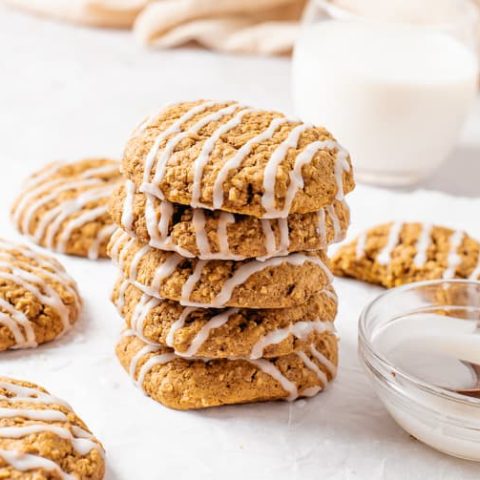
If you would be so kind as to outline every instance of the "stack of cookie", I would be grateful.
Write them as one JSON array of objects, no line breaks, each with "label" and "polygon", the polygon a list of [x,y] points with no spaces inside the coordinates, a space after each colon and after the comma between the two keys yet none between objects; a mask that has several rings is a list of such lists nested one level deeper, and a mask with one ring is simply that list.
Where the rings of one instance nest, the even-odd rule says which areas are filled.
[{"label": "stack of cookie", "polygon": [[349,156],[326,130],[289,119],[279,113],[248,108],[235,102],[196,101],[171,105],[143,122],[133,133],[126,147],[123,162],[124,184],[114,194],[111,204],[111,215],[119,228],[110,241],[109,254],[120,269],[120,277],[114,289],[113,299],[127,326],[117,346],[117,355],[122,365],[149,396],[171,408],[185,409],[276,399],[290,399],[317,394],[334,377],[337,363],[337,341],[333,328],[337,305],[325,252],[327,245],[343,238],[349,222],[349,214],[343,196],[354,188]]}]

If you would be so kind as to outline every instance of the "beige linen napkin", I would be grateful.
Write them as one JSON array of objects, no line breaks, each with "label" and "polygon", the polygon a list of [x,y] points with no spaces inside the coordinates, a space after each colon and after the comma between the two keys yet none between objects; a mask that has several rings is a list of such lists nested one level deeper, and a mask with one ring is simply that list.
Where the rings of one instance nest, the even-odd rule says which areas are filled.
[{"label": "beige linen napkin", "polygon": [[159,0],[148,4],[135,21],[134,28],[135,35],[144,43],[164,48],[195,42],[209,48],[224,51],[248,53],[275,54],[284,54],[291,50],[298,28],[298,23],[304,4],[304,0]]},{"label": "beige linen napkin", "polygon": [[194,43],[217,50],[248,53],[283,54],[291,50],[298,27],[298,22],[306,0],[134,0],[2,0],[6,3],[27,9],[33,12],[73,22],[102,27],[133,28],[135,35],[144,43],[164,48]]}]

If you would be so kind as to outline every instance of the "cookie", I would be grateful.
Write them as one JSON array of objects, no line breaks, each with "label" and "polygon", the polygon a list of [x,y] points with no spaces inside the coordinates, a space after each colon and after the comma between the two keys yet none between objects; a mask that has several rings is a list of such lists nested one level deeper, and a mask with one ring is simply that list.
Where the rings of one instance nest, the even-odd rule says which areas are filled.
[{"label": "cookie", "polygon": [[305,349],[288,355],[270,359],[249,360],[240,358],[234,359],[186,359],[174,354],[171,349],[146,344],[127,330],[116,347],[116,353],[123,367],[148,396],[168,407],[181,410],[205,408],[222,405],[273,400],[293,400],[299,397],[313,396],[326,387],[335,376],[337,361],[337,339],[333,333],[325,332],[322,337]]},{"label": "cookie", "polygon": [[59,337],[69,330],[78,318],[81,308],[81,301],[74,280],[69,277],[61,264],[52,257],[35,252],[27,247],[0,240],[0,351],[8,349],[31,348]]},{"label": "cookie", "polygon": [[153,249],[147,245],[143,245],[120,230],[112,236],[109,246],[109,254],[124,276],[142,291],[156,298],[174,300],[186,306],[194,306],[219,308],[227,306],[249,308],[284,308],[298,306],[304,303],[314,294],[320,291],[331,282],[331,275],[326,265],[328,260],[324,252],[308,253],[297,253],[270,259],[263,262],[256,260],[247,260],[239,262],[216,260],[207,261],[182,257],[176,253]]},{"label": "cookie", "polygon": [[287,118],[280,113],[249,108],[235,102],[202,101],[185,102],[167,106],[158,115],[150,117],[136,129],[127,143],[123,160],[123,170],[126,177],[133,181],[140,191],[150,193],[161,199],[194,207],[220,210],[263,218],[286,218],[288,214],[315,212],[336,200],[340,201],[355,187],[349,155],[334,139],[327,130]]},{"label": "cookie", "polygon": [[213,358],[241,357],[256,358],[264,357],[268,358],[289,354],[309,344],[326,330],[333,331],[333,323],[337,308],[337,297],[332,287],[328,287],[322,292],[314,296],[300,307],[285,309],[211,309],[184,307],[176,302],[158,299],[147,295],[123,278],[119,278],[113,292],[112,299],[128,328],[133,330],[137,336],[147,343],[171,347],[177,355],[186,357],[199,356]]},{"label": "cookie", "polygon": [[27,181],[12,208],[11,214],[12,220],[19,232],[27,236],[36,243],[53,251],[95,259],[101,257],[106,257],[106,245],[115,228],[108,213],[108,201],[115,187],[120,181],[119,162],[101,158],[93,158],[67,163],[57,162],[49,165],[32,175]]},{"label": "cookie", "polygon": [[150,194],[137,193],[132,182],[128,181],[117,189],[110,204],[110,212],[114,222],[141,242],[161,250],[174,251],[185,257],[195,257],[207,260],[211,259],[238,260],[255,257],[267,258],[286,255],[293,252],[326,249],[329,244],[342,240],[349,224],[349,210],[345,203],[337,201],[316,212],[301,214],[292,214],[288,218],[276,219],[259,219],[255,217],[197,208],[195,209],[159,199]]},{"label": "cookie", "polygon": [[439,279],[467,278],[476,280],[480,278],[480,244],[462,231],[455,231],[445,227],[418,223],[402,223],[398,222],[376,226],[363,233],[352,242],[340,247],[332,259],[332,268],[335,275],[352,277],[389,288],[416,281]]},{"label": "cookie", "polygon": [[100,480],[104,478],[105,466],[103,447],[67,403],[51,395],[44,389],[34,384],[0,376],[0,478],[15,480],[44,480],[57,479]]}]

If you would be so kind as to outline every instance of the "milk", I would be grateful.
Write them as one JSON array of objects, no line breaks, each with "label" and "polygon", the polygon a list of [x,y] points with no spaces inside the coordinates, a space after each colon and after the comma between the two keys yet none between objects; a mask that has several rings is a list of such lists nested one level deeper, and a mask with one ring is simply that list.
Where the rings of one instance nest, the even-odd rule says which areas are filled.
[{"label": "milk", "polygon": [[417,181],[428,174],[444,160],[455,144],[461,127],[476,94],[478,75],[478,65],[475,54],[452,36],[440,30],[421,26],[387,22],[328,20],[305,26],[296,44],[293,62],[293,91],[296,114],[303,120],[326,126],[350,152],[359,179],[386,184],[408,184]]}]

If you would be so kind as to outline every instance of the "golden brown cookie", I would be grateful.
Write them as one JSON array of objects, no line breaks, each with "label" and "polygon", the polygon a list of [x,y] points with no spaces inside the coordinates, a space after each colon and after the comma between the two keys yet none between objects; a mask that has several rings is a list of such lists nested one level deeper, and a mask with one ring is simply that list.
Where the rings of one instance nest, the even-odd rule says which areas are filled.
[{"label": "golden brown cookie", "polygon": [[297,253],[270,259],[263,262],[256,260],[247,260],[239,262],[216,260],[207,261],[182,257],[176,253],[153,249],[147,245],[142,245],[119,229],[112,237],[109,246],[109,254],[124,276],[142,291],[152,296],[176,301],[186,306],[214,307],[219,308],[227,306],[249,308],[284,308],[302,305],[314,294],[319,292],[331,282],[331,275],[326,265],[328,260],[324,252],[308,253]]},{"label": "golden brown cookie", "polygon": [[115,286],[112,298],[119,312],[125,320],[127,327],[135,332],[138,337],[148,343],[171,347],[178,355],[187,357],[198,356],[211,358],[242,357],[255,358],[269,358],[289,354],[309,345],[327,330],[333,331],[333,323],[337,308],[337,298],[332,287],[328,287],[322,292],[314,296],[301,306],[288,309],[208,309],[182,306],[178,303],[149,296],[120,277]]},{"label": "golden brown cookie", "polygon": [[124,368],[148,396],[168,407],[182,410],[204,408],[222,405],[273,400],[293,400],[299,397],[313,396],[324,388],[335,377],[337,361],[337,339],[333,333],[327,331],[313,344],[304,350],[288,355],[270,359],[249,360],[245,359],[185,359],[174,354],[171,349],[149,345],[126,331],[117,346],[116,351],[121,364]]},{"label": "golden brown cookie", "polygon": [[32,383],[0,377],[0,478],[12,480],[52,480],[56,479],[73,480],[100,480],[104,478],[105,466],[103,447],[67,403],[51,395],[44,389]]},{"label": "golden brown cookie", "polygon": [[167,106],[157,115],[146,120],[135,130],[126,147],[123,160],[123,172],[141,191],[150,193],[161,199],[194,207],[220,210],[263,218],[285,218],[288,214],[315,212],[337,200],[341,201],[354,187],[351,164],[348,153],[338,144],[327,130],[286,118],[280,113],[249,108],[235,102],[200,101],[185,102]]},{"label": "golden brown cookie", "polygon": [[444,227],[418,223],[390,223],[372,228],[362,234],[353,241],[340,247],[332,259],[333,271],[335,275],[352,277],[389,288],[412,282],[424,280],[461,278],[480,279],[480,244],[462,231],[455,231]]},{"label": "golden brown cookie", "polygon": [[114,222],[141,242],[162,250],[175,251],[184,257],[197,257],[203,259],[241,260],[246,258],[259,257],[267,258],[284,255],[293,252],[325,249],[329,244],[343,240],[349,223],[349,210],[345,203],[337,201],[316,212],[304,214],[292,214],[288,218],[276,219],[260,219],[250,216],[234,214],[227,212],[188,207],[158,199],[152,195],[137,192],[132,182],[127,181],[125,185],[118,186],[110,204],[110,212]]},{"label": "golden brown cookie", "polygon": [[0,351],[8,349],[31,348],[59,337],[69,330],[78,318],[81,308],[81,301],[74,280],[68,276],[61,264],[52,257],[35,252],[27,247],[0,240]]},{"label": "golden brown cookie", "polygon": [[28,179],[12,208],[11,217],[17,229],[36,243],[57,252],[93,258],[106,257],[106,245],[115,228],[108,213],[108,201],[115,187],[120,181],[119,162],[102,158],[92,158],[69,163],[57,162],[50,164],[34,174]]}]

